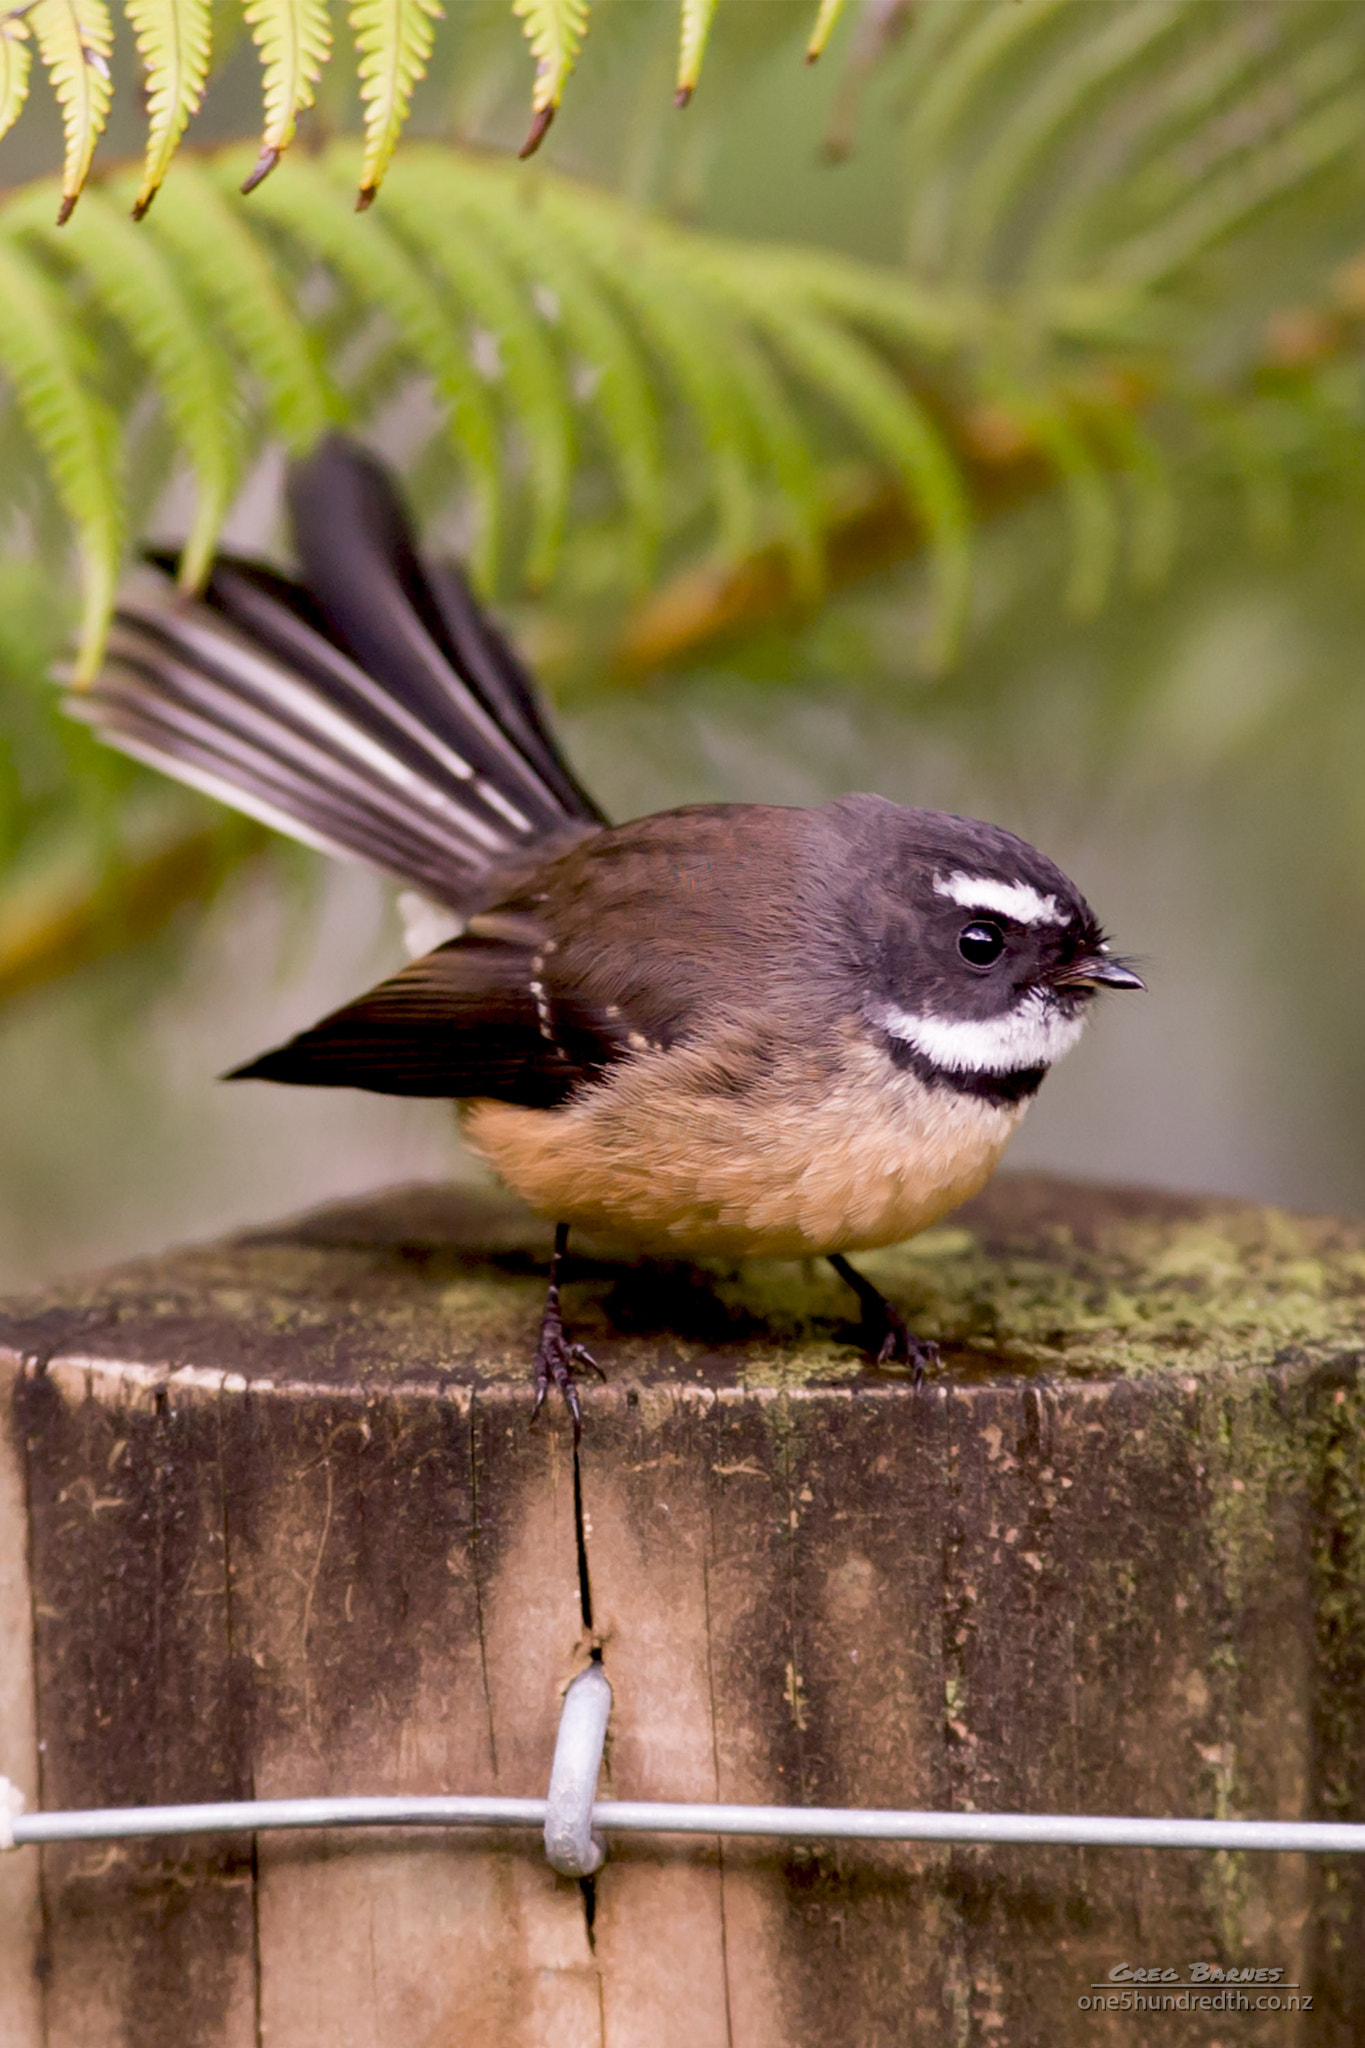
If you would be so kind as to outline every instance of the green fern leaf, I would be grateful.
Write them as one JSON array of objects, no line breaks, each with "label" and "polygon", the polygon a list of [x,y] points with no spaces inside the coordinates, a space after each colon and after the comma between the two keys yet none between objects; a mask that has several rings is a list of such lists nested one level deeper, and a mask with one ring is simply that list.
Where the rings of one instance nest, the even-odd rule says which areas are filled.
[{"label": "green fern leaf", "polygon": [[199,110],[208,72],[211,47],[211,0],[125,0],[125,7],[147,75],[147,101],[149,128],[142,181],[133,205],[134,218],[141,219],[154,198],[191,116]]},{"label": "green fern leaf", "polygon": [[472,160],[462,164],[446,152],[428,152],[421,170],[426,181],[447,196],[450,205],[472,215],[519,271],[533,299],[553,307],[567,347],[575,352],[592,385],[592,404],[621,496],[630,516],[624,547],[632,559],[632,578],[641,584],[651,572],[664,524],[666,481],[656,402],[648,365],[636,338],[542,207],[526,207],[518,178]]},{"label": "green fern leaf", "polygon": [[1129,560],[1132,581],[1137,588],[1153,588],[1165,578],[1175,554],[1179,527],[1179,507],[1171,470],[1159,446],[1124,405],[1102,395],[1098,401],[1089,398],[1088,409],[1094,426],[1107,445],[1127,485],[1130,509]]},{"label": "green fern leaf", "polygon": [[813,64],[820,58],[827,46],[834,29],[844,9],[845,0],[820,0],[819,10],[806,49],[806,61]]},{"label": "green fern leaf", "polygon": [[[1272,53],[1278,70],[1286,60],[1281,36],[1265,40],[1247,34],[1245,22],[1234,16],[1207,45],[1191,49],[1183,44],[1169,54],[1165,72],[1155,83],[1142,74],[1122,100],[1110,95],[1111,118],[1091,124],[1081,149],[1071,155],[1067,184],[1036,231],[1024,270],[1031,284],[1074,277],[1085,264],[1085,249],[1097,250],[1113,240],[1116,220],[1129,227],[1144,215],[1143,196],[1157,166],[1182,149],[1200,162],[1198,134],[1212,116],[1228,134],[1257,129],[1256,96],[1264,90],[1265,59]],[[1156,214],[1169,211],[1171,200],[1157,197]],[[1296,24],[1292,16],[1282,25],[1288,30]]]},{"label": "green fern leaf", "polygon": [[681,31],[675,101],[679,108],[686,106],[692,97],[697,83],[718,0],[682,0]]},{"label": "green fern leaf", "polygon": [[521,293],[496,247],[462,210],[450,205],[450,192],[435,190],[425,167],[418,161],[400,161],[393,170],[386,193],[386,212],[414,255],[448,283],[457,302],[497,341],[504,386],[517,416],[528,458],[532,524],[527,551],[527,579],[542,585],[553,571],[565,521],[574,457],[573,417],[559,364],[529,295]]},{"label": "green fern leaf", "polygon": [[763,351],[742,330],[737,334],[732,368],[744,396],[759,462],[774,486],[790,558],[794,591],[803,602],[818,598],[825,575],[820,523],[825,509],[815,452],[786,392]]},{"label": "green fern leaf", "polygon": [[986,305],[980,295],[956,288],[926,288],[899,271],[883,271],[825,250],[757,250],[741,245],[730,245],[736,264],[753,274],[757,265],[775,297],[793,294],[844,321],[864,326],[914,350],[943,357],[979,336],[986,322]]},{"label": "green fern leaf", "polygon": [[1006,239],[1003,229],[1028,193],[1030,172],[1039,156],[1044,158],[1077,115],[1113,89],[1115,79],[1135,67],[1177,29],[1195,0],[1148,0],[1146,5],[1113,13],[1095,9],[1095,24],[1069,49],[1052,59],[1031,91],[1022,92],[968,181],[958,218],[953,266],[961,277],[986,270],[992,239]]},{"label": "green fern leaf", "polygon": [[117,582],[122,523],[114,463],[116,437],[113,419],[86,386],[78,359],[79,333],[59,292],[32,263],[0,238],[0,368],[12,386],[25,424],[45,459],[58,500],[77,532],[83,572],[84,605],[75,672],[77,682],[88,682],[98,669]]},{"label": "green fern leaf", "polygon": [[766,329],[772,344],[802,379],[817,390],[848,420],[870,448],[900,476],[908,503],[924,523],[929,538],[937,588],[936,619],[923,653],[930,669],[941,669],[956,651],[964,627],[970,588],[970,542],[972,521],[964,481],[941,435],[910,391],[856,338],[827,319],[788,305],[775,305],[752,280],[735,277],[731,288],[747,292],[750,314]]},{"label": "green fern leaf", "polygon": [[1120,531],[1114,493],[1084,433],[1064,404],[1058,404],[1055,393],[1032,400],[1025,395],[1010,394],[1008,403],[1028,427],[1034,440],[1055,465],[1067,496],[1073,549],[1066,589],[1067,608],[1078,618],[1091,618],[1101,609],[1109,590],[1118,553]]},{"label": "green fern leaf", "polygon": [[7,132],[17,119],[27,99],[31,67],[31,46],[28,39],[29,31],[22,17],[12,16],[0,24],[0,136]]},{"label": "green fern leaf", "polygon": [[589,0],[513,0],[513,12],[522,22],[536,62],[532,126],[519,154],[527,158],[539,147],[559,105],[566,81],[576,63],[587,28]]},{"label": "green fern leaf", "polygon": [[[991,7],[985,11],[940,7],[925,26],[951,26],[959,14],[967,26],[957,42],[935,52],[935,61],[920,85],[906,128],[906,167],[913,196],[909,253],[912,267],[922,274],[941,268],[952,217],[945,218],[945,188],[949,186],[949,146],[954,126],[989,89],[999,72],[1018,59],[1018,49],[1047,28],[1071,0],[1016,0],[1016,4]],[[910,58],[917,55],[912,39]]]},{"label": "green fern leaf", "polygon": [[707,450],[723,551],[737,557],[754,545],[758,529],[758,489],[750,460],[751,434],[742,391],[736,386],[729,322],[723,309],[708,307],[678,265],[660,260],[665,237],[631,235],[619,210],[562,188],[541,194],[541,210],[576,256],[596,271],[627,307],[653,350],[667,368]]},{"label": "green fern leaf", "polygon": [[1357,88],[1341,94],[1261,147],[1250,164],[1237,163],[1210,179],[1168,217],[1107,253],[1101,275],[1132,288],[1151,290],[1245,224],[1257,212],[1320,173],[1338,159],[1356,155],[1365,129],[1365,93]]},{"label": "green fern leaf", "polygon": [[274,428],[292,451],[304,451],[341,412],[340,401],[260,237],[252,229],[235,196],[224,193],[198,161],[182,162],[158,202],[151,226],[152,236],[170,252],[181,278],[201,296],[208,311],[262,387]]},{"label": "green fern leaf", "polygon": [[190,588],[207,572],[215,541],[240,474],[240,448],[231,367],[158,244],[113,205],[106,191],[96,188],[73,231],[59,238],[26,194],[5,210],[4,223],[10,235],[30,233],[77,269],[83,285],[124,334],[147,367],[179,445],[190,460],[198,488],[195,513],[181,558],[181,581]]},{"label": "green fern leaf", "polygon": [[259,156],[240,189],[248,194],[272,171],[295,136],[298,113],[314,104],[314,88],[331,53],[332,33],[327,0],[249,0],[243,12],[263,61],[265,121]]},{"label": "green fern leaf", "polygon": [[365,150],[356,205],[360,211],[370,206],[387,168],[408,114],[413,90],[425,73],[434,35],[434,22],[444,14],[437,0],[354,0],[349,17],[360,55],[360,90],[364,108]]},{"label": "green fern leaf", "polygon": [[28,15],[42,62],[47,69],[62,115],[65,142],[62,195],[58,216],[59,226],[69,219],[88,174],[96,142],[107,121],[112,89],[108,59],[112,48],[112,24],[106,0],[38,0]]},{"label": "green fern leaf", "polygon": [[[358,228],[333,181],[316,163],[293,161],[287,175],[262,189],[259,208],[303,250],[310,263],[324,262],[350,286],[361,308],[382,307],[404,346],[429,375],[449,411],[449,437],[461,464],[470,474],[478,523],[472,559],[477,578],[489,585],[496,566],[500,524],[502,469],[496,422],[486,389],[452,330],[449,309],[429,284],[424,265],[413,260],[378,218]],[[337,178],[353,176],[353,155],[349,148],[331,153],[330,167]],[[232,176],[237,160],[231,152],[220,162],[223,175]]]}]

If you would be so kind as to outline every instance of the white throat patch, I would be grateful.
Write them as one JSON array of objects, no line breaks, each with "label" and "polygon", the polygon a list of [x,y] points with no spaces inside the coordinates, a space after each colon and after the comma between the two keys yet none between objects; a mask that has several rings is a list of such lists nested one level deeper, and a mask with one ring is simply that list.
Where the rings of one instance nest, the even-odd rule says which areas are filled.
[{"label": "white throat patch", "polygon": [[1054,895],[1044,895],[1024,882],[1005,883],[997,879],[958,872],[934,878],[934,890],[968,911],[994,912],[1024,924],[1064,924],[1067,920]]},{"label": "white throat patch", "polygon": [[930,1014],[916,1015],[893,1005],[884,1006],[875,1019],[882,1029],[911,1047],[935,1066],[951,1072],[1002,1074],[1050,1067],[1078,1042],[1086,1021],[1083,1013],[1066,1014],[1044,990],[1032,990],[1011,1010],[993,1018],[956,1020]]}]

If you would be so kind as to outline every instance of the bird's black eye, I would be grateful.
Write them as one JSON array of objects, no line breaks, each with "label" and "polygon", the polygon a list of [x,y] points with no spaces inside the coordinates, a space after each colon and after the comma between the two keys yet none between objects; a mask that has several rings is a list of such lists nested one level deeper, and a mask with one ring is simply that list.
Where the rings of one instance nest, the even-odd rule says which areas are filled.
[{"label": "bird's black eye", "polygon": [[958,950],[965,961],[976,967],[988,967],[1000,957],[1005,947],[1004,935],[997,923],[987,920],[977,920],[964,927],[958,937]]}]

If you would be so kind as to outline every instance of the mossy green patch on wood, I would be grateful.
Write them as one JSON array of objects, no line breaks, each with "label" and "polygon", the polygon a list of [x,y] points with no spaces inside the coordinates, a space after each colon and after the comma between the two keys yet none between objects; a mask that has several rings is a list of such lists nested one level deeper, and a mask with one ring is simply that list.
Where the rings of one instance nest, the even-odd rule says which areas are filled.
[{"label": "mossy green patch on wood", "polygon": [[912,1313],[918,1331],[948,1347],[1027,1367],[1072,1375],[1248,1369],[1270,1365],[1291,1349],[1309,1360],[1365,1341],[1365,1237],[1340,1223],[1238,1205],[1211,1206],[1198,1216],[1095,1218],[1098,1226],[1084,1239],[1062,1222],[1025,1250],[992,1243],[988,1234],[959,1227],[931,1232],[905,1246],[863,1257],[863,1270]]},{"label": "mossy green patch on wood", "polygon": [[[1021,1176],[1003,1178],[948,1224],[858,1262],[923,1335],[942,1346],[945,1382],[1013,1376],[1086,1378],[1250,1372],[1293,1357],[1306,1365],[1365,1344],[1365,1227],[1239,1205],[1126,1194]],[[12,1306],[7,1325],[41,1350],[45,1331],[83,1318],[91,1353],[181,1360],[211,1337],[231,1369],[333,1383],[500,1382],[525,1376],[534,1347],[548,1260],[549,1228],[492,1191],[416,1189],[338,1207],[277,1230],[167,1254]],[[788,1387],[851,1382],[866,1370],[851,1294],[824,1261],[693,1266],[650,1264],[603,1243],[573,1246],[564,1298],[573,1331],[617,1378]]]}]

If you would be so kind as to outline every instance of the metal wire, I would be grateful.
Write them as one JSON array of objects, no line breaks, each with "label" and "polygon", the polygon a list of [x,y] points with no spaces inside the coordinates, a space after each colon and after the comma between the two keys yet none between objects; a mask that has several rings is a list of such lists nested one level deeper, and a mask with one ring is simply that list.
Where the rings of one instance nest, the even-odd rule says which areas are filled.
[{"label": "metal wire", "polygon": [[[592,1804],[592,1827],[607,1833],[749,1836],[803,1840],[850,1839],[1284,1852],[1365,1854],[1365,1826],[1354,1824],[817,1808],[602,1800]],[[68,1841],[289,1829],[380,1827],[544,1829],[549,1807],[547,1799],[438,1796],[420,1798],[366,1797],[260,1801],[15,1815],[13,1846]]]},{"label": "metal wire", "polygon": [[594,1800],[613,1698],[601,1662],[594,1660],[565,1689],[548,1798],[462,1796],[313,1798],[25,1814],[18,1789],[0,1777],[0,1850],[41,1843],[294,1829],[399,1828],[507,1828],[543,1830],[547,1856],[554,1868],[571,1875],[590,1875],[603,1861],[602,1833],[772,1837],[807,1841],[831,1839],[1365,1854],[1365,1824],[918,1811]]},{"label": "metal wire", "polygon": [[546,1799],[437,1796],[407,1799],[396,1797],[350,1797],[229,1802],[172,1806],[19,1814],[12,1821],[13,1846],[69,1841],[120,1839],[131,1837],[305,1829],[380,1827],[543,1827],[547,1806]]}]

